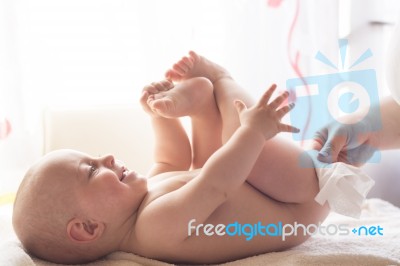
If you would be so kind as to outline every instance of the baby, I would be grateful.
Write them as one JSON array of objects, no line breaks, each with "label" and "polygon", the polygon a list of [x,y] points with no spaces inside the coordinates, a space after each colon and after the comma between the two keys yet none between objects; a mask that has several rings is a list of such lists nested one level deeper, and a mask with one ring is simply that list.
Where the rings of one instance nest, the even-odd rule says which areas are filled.
[{"label": "baby", "polygon": [[[304,242],[309,236],[303,232],[283,238],[263,233],[255,234],[249,239],[248,229],[234,235],[227,225],[293,224],[297,222],[305,225],[322,223],[328,213],[328,207],[317,204],[313,199],[318,192],[318,182],[314,168],[300,168],[298,161],[302,150],[296,146],[275,136],[280,132],[298,132],[296,128],[280,123],[281,118],[294,106],[283,104],[288,96],[287,92],[269,101],[276,87],[272,85],[255,105],[250,98],[235,82],[224,68],[191,51],[166,72],[166,80],[145,86],[140,102],[150,117],[155,133],[154,166],[146,177],[126,168],[122,163],[110,155],[97,158],[73,150],[62,150],[49,153],[29,169],[18,191],[14,206],[13,225],[17,235],[28,252],[37,257],[57,263],[82,263],[92,261],[115,251],[131,252],[146,257],[173,263],[189,263],[193,264],[220,263],[267,252],[283,250]],[[179,120],[180,116],[190,116],[192,124],[192,138],[190,142]]]}]

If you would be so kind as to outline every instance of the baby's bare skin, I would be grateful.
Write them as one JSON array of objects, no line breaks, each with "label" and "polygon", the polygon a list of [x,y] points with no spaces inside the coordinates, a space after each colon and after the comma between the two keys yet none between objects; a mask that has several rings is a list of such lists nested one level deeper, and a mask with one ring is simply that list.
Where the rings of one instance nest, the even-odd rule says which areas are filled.
[{"label": "baby's bare skin", "polygon": [[[134,232],[131,239],[132,247],[130,251],[137,254],[170,262],[197,263],[216,263],[228,261],[267,252],[282,250],[302,243],[308,236],[289,237],[284,241],[278,236],[256,236],[248,242],[245,236],[207,236],[201,229],[198,236],[192,229],[190,237],[188,231],[190,218],[185,220],[179,220],[179,212],[196,206],[185,206],[183,195],[181,205],[173,213],[163,206],[168,206],[170,198],[177,197],[184,186],[189,184],[199,177],[201,169],[189,171],[169,172],[157,174],[148,180],[149,192],[143,201],[139,210]],[[259,186],[265,184],[256,180],[263,179],[266,174],[263,167],[255,167],[251,173],[253,184],[245,182],[209,215],[202,221],[196,220],[192,222],[193,227],[202,224],[210,224],[215,226],[219,224],[227,225],[236,222],[243,224],[256,224],[260,222],[264,225],[273,223],[294,224],[295,222],[305,224],[318,224],[327,216],[327,208],[319,206],[310,196],[307,201],[301,202],[289,203],[277,201],[270,196],[261,192],[270,189]],[[224,69],[218,67],[214,67],[212,62],[207,61],[207,66],[198,61],[203,60],[194,56],[185,57],[166,73],[167,78],[179,81],[186,80],[200,76],[209,78],[214,85],[223,76],[228,76]],[[179,115],[193,115],[191,107],[203,110],[196,93],[190,93],[196,88],[195,84],[185,87],[184,83],[178,83],[178,89],[185,98],[183,106],[167,95],[175,93],[173,86],[167,83],[167,89],[162,93],[162,97],[152,96],[148,102],[148,106],[153,106],[153,97],[160,99],[164,98],[173,109],[168,109],[166,104],[158,104],[160,110],[152,110],[159,115],[171,118]],[[264,163],[262,158],[258,158],[259,164]],[[198,198],[198,202],[205,199]],[[200,204],[197,208],[203,208]]]},{"label": "baby's bare skin", "polygon": [[[199,170],[186,172],[171,172],[158,175],[149,180],[150,189],[140,208],[135,228],[135,233],[130,240],[132,244],[131,249],[127,251],[144,256],[174,263],[220,263],[267,252],[283,250],[301,243],[306,240],[309,236],[288,237],[285,242],[278,236],[257,236],[249,241],[245,241],[245,236],[205,236],[201,228],[199,237],[194,235],[184,239],[176,239],[175,236],[188,235],[188,221],[175,221],[173,213],[163,213],[162,204],[168,204],[166,195],[179,189],[198,175]],[[278,202],[263,194],[246,182],[230,197],[222,204],[202,223],[215,225],[222,224],[227,225],[234,222],[256,224],[260,222],[264,225],[272,223],[294,224],[294,222],[305,224],[317,224],[325,218],[327,210],[312,201],[304,204],[290,204]],[[154,221],[151,217],[146,215],[146,208],[151,207],[152,202],[156,203],[159,207],[157,217],[164,220],[153,228]],[[192,224],[197,225],[201,222],[197,221]]]},{"label": "baby's bare skin", "polygon": [[[33,255],[56,263],[80,263],[92,261],[115,251],[124,251],[173,263],[220,263],[272,251],[278,251],[300,244],[310,236],[287,236],[284,242],[280,236],[255,236],[247,242],[246,236],[206,235],[200,224],[210,224],[206,227],[233,223],[248,224],[293,224],[297,222],[305,225],[322,223],[328,212],[327,206],[320,207],[313,199],[318,191],[318,182],[313,168],[301,168],[297,165],[302,149],[273,136],[281,132],[296,132],[295,128],[283,124],[279,121],[291,108],[287,106],[279,107],[289,95],[283,94],[269,101],[276,86],[272,86],[255,104],[233,80],[225,69],[191,51],[188,56],[181,59],[166,74],[167,81],[157,82],[145,87],[140,101],[144,109],[150,116],[155,136],[154,166],[146,177],[127,169],[111,155],[94,157],[76,151],[64,150],[50,153],[30,168],[19,189],[14,206],[13,219],[14,229],[25,248]],[[192,138],[190,142],[178,118],[182,116],[190,116],[192,124]]]}]

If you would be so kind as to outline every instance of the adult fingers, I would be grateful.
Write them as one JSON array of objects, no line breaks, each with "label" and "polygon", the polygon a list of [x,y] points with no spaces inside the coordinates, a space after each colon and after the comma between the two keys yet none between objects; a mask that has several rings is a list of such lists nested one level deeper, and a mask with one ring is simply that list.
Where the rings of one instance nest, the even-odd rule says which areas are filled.
[{"label": "adult fingers", "polygon": [[328,138],[321,149],[318,154],[318,158],[320,161],[328,163],[337,162],[339,153],[341,152],[346,144],[346,137],[341,135],[336,135],[332,134],[331,136],[328,136]]},{"label": "adult fingers", "polygon": [[328,137],[328,129],[329,128],[325,127],[316,132],[315,134],[311,144],[307,149],[315,150],[320,151],[326,142]]}]

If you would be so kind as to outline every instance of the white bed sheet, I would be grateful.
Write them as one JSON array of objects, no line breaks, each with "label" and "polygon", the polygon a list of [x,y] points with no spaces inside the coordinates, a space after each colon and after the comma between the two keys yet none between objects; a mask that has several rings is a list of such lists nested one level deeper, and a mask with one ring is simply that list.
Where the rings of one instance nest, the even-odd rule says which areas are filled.
[{"label": "white bed sheet", "polygon": [[[347,265],[400,265],[400,209],[385,201],[378,199],[368,199],[363,206],[362,216],[359,220],[346,217],[333,213],[329,215],[324,224],[347,224],[351,227],[368,226],[381,226],[383,230],[383,236],[359,236],[352,234],[345,236],[330,236],[316,235],[311,238],[301,245],[287,251],[268,253],[224,264],[226,266],[253,265]],[[10,265],[23,266],[27,265],[52,266],[57,265],[29,257],[24,251],[12,232],[10,212],[12,205],[0,207],[0,232],[1,236],[0,251],[0,266]],[[116,252],[99,261],[86,265],[109,265],[113,266],[128,265],[172,265],[165,263],[148,259],[124,252]]]}]

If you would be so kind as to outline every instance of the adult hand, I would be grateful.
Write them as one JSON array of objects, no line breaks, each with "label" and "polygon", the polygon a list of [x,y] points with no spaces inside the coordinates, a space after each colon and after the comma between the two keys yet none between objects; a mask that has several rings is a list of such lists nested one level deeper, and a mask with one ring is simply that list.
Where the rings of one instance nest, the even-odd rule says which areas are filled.
[{"label": "adult hand", "polygon": [[372,146],[373,138],[370,124],[368,118],[358,123],[343,124],[338,122],[333,122],[324,127],[317,132],[314,138],[311,148],[318,151],[318,160],[325,163],[342,162],[358,166],[362,165],[369,160],[377,149]]}]

